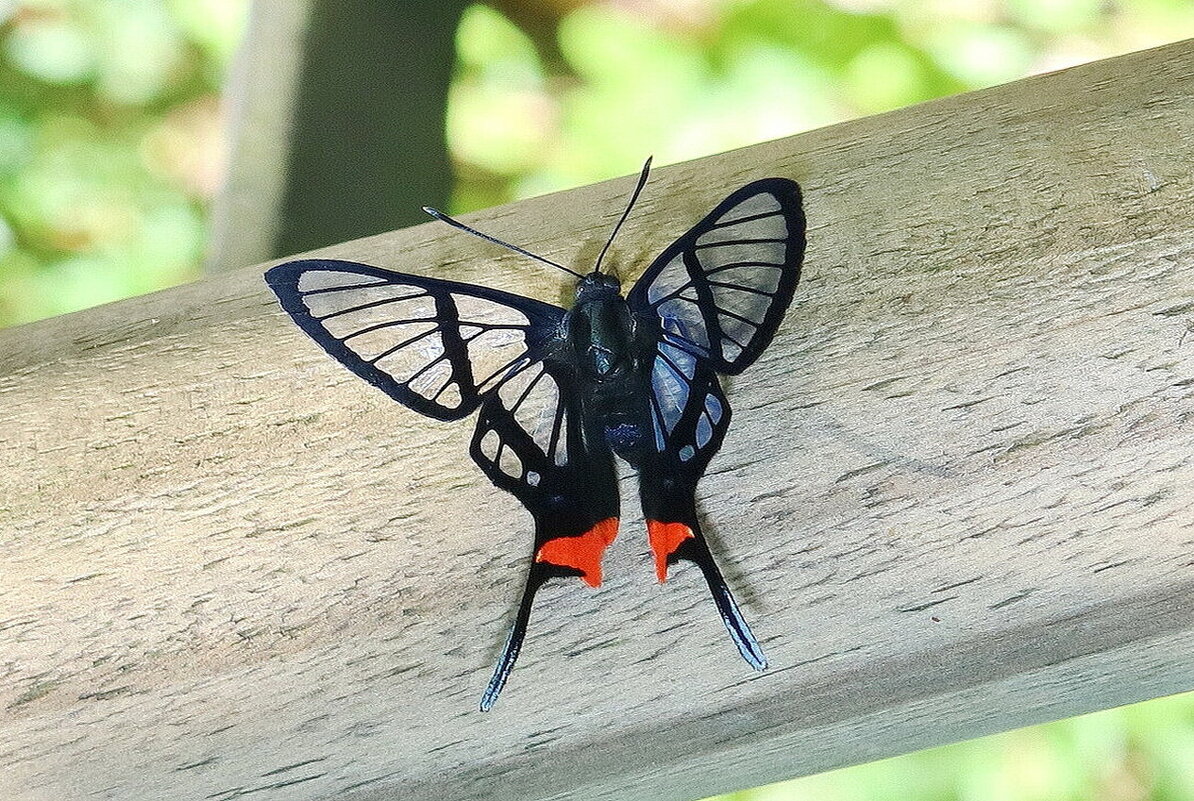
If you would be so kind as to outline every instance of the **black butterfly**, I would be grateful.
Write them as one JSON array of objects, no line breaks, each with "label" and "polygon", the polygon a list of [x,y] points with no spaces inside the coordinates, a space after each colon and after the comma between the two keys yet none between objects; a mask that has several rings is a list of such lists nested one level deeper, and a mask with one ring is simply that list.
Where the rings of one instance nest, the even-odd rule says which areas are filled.
[{"label": "black butterfly", "polygon": [[631,199],[590,274],[585,275],[476,231],[430,208],[436,218],[578,276],[575,301],[570,310],[485,287],[394,272],[362,264],[335,260],[298,260],[270,268],[265,278],[295,322],[339,362],[404,405],[438,420],[456,420],[480,410],[470,455],[490,480],[519,499],[536,521],[533,559],[518,614],[480,706],[485,711],[495,702],[520,651],[535,593],[551,577],[577,576],[593,587],[601,583],[601,555],[617,534],[619,513],[614,453],[638,469],[642,504],[660,582],[677,559],[692,560],[702,571],[724,623],[744,659],[759,671],[768,663],[713,560],[695,511],[695,487],[722,442],[732,415],[716,374],[738,374],[753,362],[771,340],[794,294],[805,248],[805,222],[799,185],[782,177],[759,180],[738,189],[655,259],[624,299],[617,277],[600,271],[601,262],[647,180],[649,159]]}]

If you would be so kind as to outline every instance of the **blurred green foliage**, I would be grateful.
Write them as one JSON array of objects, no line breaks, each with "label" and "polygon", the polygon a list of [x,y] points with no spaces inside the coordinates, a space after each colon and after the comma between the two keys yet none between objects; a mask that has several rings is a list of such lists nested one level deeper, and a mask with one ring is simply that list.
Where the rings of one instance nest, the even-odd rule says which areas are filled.
[{"label": "blurred green foliage", "polygon": [[874,762],[720,797],[716,801],[1189,801],[1194,798],[1194,692]]},{"label": "blurred green foliage", "polygon": [[19,2],[0,0],[0,325],[23,322],[161,288],[196,277],[208,237],[207,208],[220,183],[222,133],[218,99],[228,63],[241,35],[248,0],[103,0],[30,0]]},{"label": "blurred green foliage", "polygon": [[[661,0],[626,3],[589,3],[543,0],[539,5],[557,11],[545,24],[517,26],[489,5],[475,4],[466,13],[458,32],[459,75],[449,105],[448,141],[458,167],[457,208],[470,209],[635,172],[649,153],[661,164],[689,159],[847,119],[1184,38],[1194,35],[1194,1],[1181,0]],[[505,2],[502,7],[519,11],[532,4]]]},{"label": "blurred green foliage", "polygon": [[[506,1],[501,7],[519,10],[543,24],[518,26],[486,4],[469,7],[458,30],[459,72],[449,100],[448,143],[459,173],[455,207],[466,210],[636,171],[647,153],[662,163],[688,159],[850,118],[1194,35],[1192,0],[640,0],[634,4],[569,0]],[[197,276],[208,238],[208,209],[223,169],[219,92],[245,23],[249,0],[0,0],[0,326],[31,320],[174,284]],[[1194,699],[1193,693],[729,795],[733,801],[845,801],[878,799],[930,801],[1194,800]]]},{"label": "blurred green foliage", "polygon": [[[573,0],[496,0],[524,23],[522,29],[489,5],[470,6],[458,33],[459,71],[449,101],[448,142],[459,175],[454,209],[471,209],[636,171],[647,153],[667,164],[926,99],[1194,35],[1194,3],[1189,0],[638,0],[634,3]],[[178,283],[198,275],[208,239],[208,210],[224,168],[219,92],[245,24],[249,0],[0,0],[0,326],[27,321]]]}]

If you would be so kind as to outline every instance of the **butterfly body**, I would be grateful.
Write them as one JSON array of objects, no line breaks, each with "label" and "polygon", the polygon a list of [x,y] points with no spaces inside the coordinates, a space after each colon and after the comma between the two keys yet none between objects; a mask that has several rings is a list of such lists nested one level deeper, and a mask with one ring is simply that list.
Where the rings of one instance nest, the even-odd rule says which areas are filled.
[{"label": "butterfly body", "polygon": [[578,282],[576,303],[567,315],[568,338],[578,386],[586,442],[594,445],[598,439],[631,465],[638,466],[649,425],[649,410],[646,399],[645,352],[650,343],[644,343],[638,334],[643,325],[636,320],[620,290],[620,283],[609,274],[591,273]]},{"label": "butterfly body", "polygon": [[[520,653],[535,594],[548,579],[574,577],[598,587],[603,553],[618,532],[621,511],[614,455],[637,468],[641,502],[658,579],[665,581],[669,566],[683,560],[699,567],[726,627],[744,660],[760,671],[767,663],[711,554],[696,513],[696,485],[725,436],[732,415],[717,374],[738,374],[757,358],[773,336],[793,295],[803,258],[805,223],[799,186],[788,179],[770,177],[737,190],[657,257],[625,296],[616,278],[598,269],[579,278],[570,310],[485,287],[400,273],[352,262],[312,260],[290,262],[270,269],[265,278],[295,322],[344,366],[413,410],[444,421],[478,413],[469,455],[496,486],[514,495],[535,520],[531,565],[514,623],[480,706],[486,710],[494,703]],[[646,181],[645,167],[635,197]]]}]

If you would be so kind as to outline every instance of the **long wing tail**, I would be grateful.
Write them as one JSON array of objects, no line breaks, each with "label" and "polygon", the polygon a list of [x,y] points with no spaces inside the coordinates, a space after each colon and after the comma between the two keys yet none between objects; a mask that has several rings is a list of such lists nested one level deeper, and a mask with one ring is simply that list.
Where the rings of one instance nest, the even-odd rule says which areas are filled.
[{"label": "long wing tail", "polygon": [[526,632],[534,597],[538,590],[548,577],[545,570],[535,563],[531,568],[517,613],[503,649],[488,685],[480,701],[480,711],[488,711],[497,700],[519,655]]},{"label": "long wing tail", "polygon": [[695,482],[691,488],[677,486],[676,479],[654,471],[645,464],[639,480],[650,543],[655,559],[657,576],[661,582],[666,582],[668,567],[680,560],[690,561],[699,567],[707,583],[721,619],[743,658],[756,670],[765,670],[769,664],[757,640],[745,619],[713,557],[696,515],[694,496]]},{"label": "long wing tail", "polygon": [[690,528],[692,535],[684,540],[674,551],[666,555],[655,549],[657,564],[662,556],[665,563],[674,562],[681,559],[691,561],[699,567],[707,583],[723,623],[743,658],[756,670],[762,671],[767,668],[768,662],[758,642],[741,612],[712,555],[698,523],[694,520]]},{"label": "long wing tail", "polygon": [[527,581],[511,630],[480,704],[482,711],[490,710],[504,686],[520,653],[536,593],[547,580],[557,577],[577,577],[594,588],[601,584],[601,561],[604,550],[617,537],[619,504],[615,470],[610,451],[589,449],[582,434],[577,406],[567,374],[535,364],[516,374],[483,401],[471,449],[472,457],[495,485],[515,495],[535,519],[535,541]]},{"label": "long wing tail", "polygon": [[[480,703],[480,710],[488,711],[498,698],[520,653],[527,628],[535,594],[550,578],[576,576],[590,586],[597,587],[601,584],[601,560],[604,550],[616,537],[618,526],[615,493],[612,514],[608,503],[581,505],[565,516],[545,514],[540,510],[531,509],[536,519],[536,544],[533,559],[520,603],[504,647]],[[594,521],[599,515],[608,515]]]}]

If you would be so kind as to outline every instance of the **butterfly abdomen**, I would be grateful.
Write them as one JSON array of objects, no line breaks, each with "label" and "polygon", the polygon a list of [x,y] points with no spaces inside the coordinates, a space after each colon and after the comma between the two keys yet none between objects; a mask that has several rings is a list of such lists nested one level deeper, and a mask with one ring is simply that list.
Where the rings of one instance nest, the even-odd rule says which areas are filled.
[{"label": "butterfly abdomen", "polygon": [[640,421],[616,420],[607,420],[604,424],[604,437],[610,448],[622,458],[633,465],[637,465],[642,448],[646,445],[644,428]]}]

